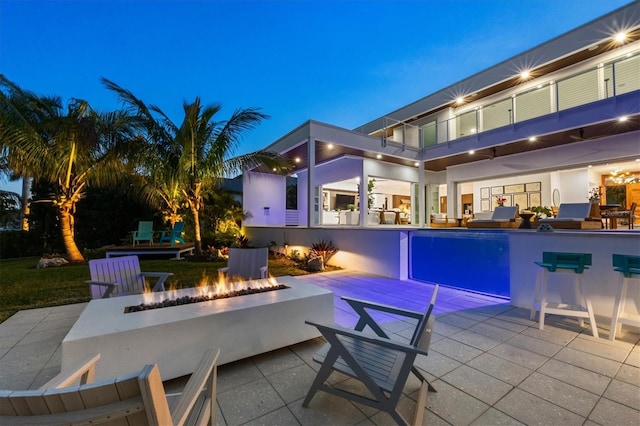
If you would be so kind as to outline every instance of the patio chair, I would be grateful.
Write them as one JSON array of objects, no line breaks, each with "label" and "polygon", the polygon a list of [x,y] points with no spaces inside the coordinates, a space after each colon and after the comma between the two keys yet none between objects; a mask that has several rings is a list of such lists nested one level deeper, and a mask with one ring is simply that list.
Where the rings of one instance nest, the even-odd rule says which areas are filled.
[{"label": "patio chair", "polygon": [[554,228],[563,229],[602,229],[602,223],[600,218],[594,219],[590,219],[591,203],[562,203],[559,207],[556,217],[552,218],[544,218],[539,220],[540,223],[546,223],[550,225]]},{"label": "patio chair", "polygon": [[467,227],[472,228],[509,228],[516,227],[515,221],[517,214],[518,206],[497,206],[495,209],[490,219],[475,219],[467,221]]},{"label": "patio chair", "polygon": [[77,386],[42,389],[37,391],[0,391],[0,424],[8,425],[29,424],[142,424],[154,425],[215,424],[216,408],[216,390],[218,350],[209,349],[205,354],[197,368],[188,381],[181,395],[166,395],[158,367],[156,364],[147,365],[139,372],[99,382]]},{"label": "patio chair", "polygon": [[268,277],[268,247],[262,248],[229,248],[228,265],[225,267],[217,269],[220,279],[228,278],[241,278],[245,280],[254,279],[263,279]]},{"label": "patio chair", "polygon": [[[427,355],[435,318],[432,314],[439,286],[436,285],[431,300],[425,313],[416,312],[356,299],[342,297],[360,316],[354,330],[334,325],[329,325],[305,321],[311,325],[316,326],[328,343],[321,348],[312,359],[322,365],[302,405],[307,408],[318,389],[388,413],[399,425],[409,424],[396,408],[410,372],[414,373],[421,383],[413,420],[413,424],[421,424],[428,390],[436,391],[413,364],[417,355]],[[415,320],[416,324],[409,343],[405,343],[392,340],[375,320],[369,311],[375,311]],[[343,388],[330,386],[325,383],[333,371],[337,371],[360,381],[368,389],[368,394],[363,395]],[[364,331],[367,326],[374,332],[368,333]]]},{"label": "patio chair", "polygon": [[177,241],[180,244],[185,244],[185,240],[181,237],[184,230],[184,222],[176,222],[173,227],[171,231],[163,231],[163,232],[160,238],[160,245],[164,242],[169,242],[171,246],[174,246]]},{"label": "patio chair", "polygon": [[123,256],[121,257],[94,259],[89,261],[91,280],[84,281],[90,286],[92,299],[105,298],[116,296],[145,293],[146,289],[146,278],[155,278],[157,280],[151,291],[165,291],[164,281],[174,273],[154,272],[141,272],[138,256]]},{"label": "patio chair", "polygon": [[151,246],[153,243],[153,221],[139,221],[138,226],[138,230],[133,232],[132,238],[133,240],[133,246],[136,246],[136,243],[140,241],[147,241]]}]

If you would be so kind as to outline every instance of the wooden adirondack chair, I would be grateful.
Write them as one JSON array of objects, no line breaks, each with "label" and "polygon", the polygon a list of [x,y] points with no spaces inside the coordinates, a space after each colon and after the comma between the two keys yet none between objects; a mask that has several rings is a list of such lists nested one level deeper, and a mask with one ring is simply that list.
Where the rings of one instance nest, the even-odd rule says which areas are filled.
[{"label": "wooden adirondack chair", "polygon": [[165,291],[164,282],[173,273],[155,272],[141,272],[139,261],[137,256],[124,256],[115,258],[94,259],[89,261],[91,280],[84,281],[90,286],[92,299],[105,298],[124,295],[145,293],[146,289],[146,278],[155,278],[157,280],[151,291]]},{"label": "wooden adirondack chair", "polygon": [[[436,285],[426,314],[350,298],[342,297],[356,312],[360,317],[354,331],[339,326],[306,322],[317,327],[328,343],[321,348],[312,359],[322,365],[302,405],[307,407],[316,392],[320,390],[387,412],[399,425],[409,424],[396,408],[410,371],[422,382],[413,419],[413,424],[421,424],[428,390],[436,391],[413,364],[417,354],[427,355],[435,318],[432,314],[439,286]],[[412,337],[409,344],[391,340],[368,311],[376,311],[409,318],[417,321]],[[338,371],[362,382],[371,395],[363,395],[335,386],[330,386],[325,383],[333,371]],[[368,326],[376,335],[363,331]]]},{"label": "wooden adirondack chair", "polygon": [[268,247],[262,248],[229,248],[228,266],[218,269],[219,278],[241,278],[245,280],[252,279],[268,278]]},{"label": "wooden adirondack chair", "polygon": [[174,246],[177,241],[180,244],[185,244],[185,240],[181,237],[184,230],[184,222],[176,222],[172,230],[170,231],[163,231],[163,232],[160,238],[160,243],[169,242],[171,246]]},{"label": "wooden adirondack chair", "polygon": [[138,226],[138,230],[133,232],[132,238],[133,240],[133,246],[136,246],[136,243],[140,241],[148,241],[149,245],[153,244],[153,221],[139,221]]},{"label": "wooden adirondack chair", "polygon": [[[22,391],[0,391],[0,424],[5,425],[65,424],[154,425],[215,424],[216,401],[217,362],[220,350],[209,349],[205,354],[196,370],[191,376],[181,396],[175,396],[175,400],[170,401],[166,395],[157,365],[147,365],[139,372],[96,383],[70,387],[61,387]],[[60,383],[70,383],[65,377]]]}]

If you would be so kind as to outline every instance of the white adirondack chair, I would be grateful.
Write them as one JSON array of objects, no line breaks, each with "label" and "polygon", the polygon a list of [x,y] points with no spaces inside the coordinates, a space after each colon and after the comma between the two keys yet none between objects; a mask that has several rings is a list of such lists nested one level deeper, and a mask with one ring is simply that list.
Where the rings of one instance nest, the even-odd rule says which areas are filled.
[{"label": "white adirondack chair", "polygon": [[141,272],[138,256],[123,256],[114,258],[94,259],[89,261],[91,280],[84,281],[90,286],[92,299],[105,298],[124,295],[145,293],[146,288],[146,278],[156,278],[157,280],[151,291],[164,291],[164,281],[173,273],[155,272]]},{"label": "white adirondack chair", "polygon": [[84,363],[79,370],[73,371],[61,378],[56,378],[57,385],[38,390],[16,391],[0,390],[0,425],[48,425],[57,424],[154,425],[215,424],[216,404],[217,363],[220,350],[209,349],[206,353],[187,383],[182,393],[178,395],[166,395],[157,364],[147,365],[139,372],[95,383],[90,380],[82,380],[80,386],[68,386],[93,369],[99,355]]},{"label": "white adirondack chair", "polygon": [[267,278],[268,274],[268,247],[262,248],[230,248],[227,267],[217,269],[220,277],[251,279]]}]

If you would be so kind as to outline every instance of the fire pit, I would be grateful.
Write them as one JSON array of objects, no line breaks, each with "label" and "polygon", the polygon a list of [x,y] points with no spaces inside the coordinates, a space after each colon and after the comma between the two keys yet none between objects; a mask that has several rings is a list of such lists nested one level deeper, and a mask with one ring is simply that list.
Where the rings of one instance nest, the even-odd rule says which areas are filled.
[{"label": "fire pit", "polygon": [[[149,363],[158,363],[162,379],[171,379],[192,373],[205,350],[211,347],[221,348],[220,364],[228,363],[311,339],[320,335],[316,328],[304,324],[306,319],[321,322],[334,322],[333,293],[305,282],[304,278],[277,277],[277,285],[288,287],[275,291],[258,292],[237,297],[230,297],[124,314],[126,307],[160,302],[166,299],[201,296],[201,289],[193,288],[157,293],[92,300],[62,342],[62,370],[70,368],[89,354],[101,353],[101,358],[96,367],[96,380],[106,379],[134,371]],[[256,281],[249,281],[247,287],[256,288]]]},{"label": "fire pit", "polygon": [[[162,294],[169,293],[169,297],[163,300],[154,302],[143,302],[137,305],[126,306],[124,310],[125,314],[133,312],[137,312],[149,310],[209,301],[272,291],[290,288],[285,285],[278,283],[275,278],[264,279],[251,281],[236,281],[228,282],[222,281],[209,286],[206,277],[198,288],[199,294],[194,295],[174,296],[170,295],[176,291],[162,292]],[[152,295],[155,293],[150,293],[147,295]]]}]

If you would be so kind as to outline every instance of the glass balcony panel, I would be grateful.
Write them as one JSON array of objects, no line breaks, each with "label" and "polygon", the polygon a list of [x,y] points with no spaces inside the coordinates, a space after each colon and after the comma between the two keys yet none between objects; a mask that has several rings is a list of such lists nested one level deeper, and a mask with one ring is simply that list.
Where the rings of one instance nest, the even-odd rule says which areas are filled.
[{"label": "glass balcony panel", "polygon": [[422,126],[422,134],[423,142],[422,140],[423,147],[435,145],[438,143],[437,132],[437,122],[433,121]]},{"label": "glass balcony panel", "polygon": [[512,105],[511,98],[508,98],[490,105],[485,106],[482,110],[483,127],[482,130],[486,131],[505,126],[511,124],[511,113]]},{"label": "glass balcony panel", "polygon": [[552,112],[551,95],[551,87],[548,85],[542,87],[516,96],[515,101],[515,122],[521,122],[533,118],[548,114]]},{"label": "glass balcony panel", "polygon": [[597,101],[599,99],[598,92],[598,70],[594,69],[557,82],[558,92],[558,109],[563,110]]},{"label": "glass balcony panel", "polygon": [[626,93],[640,89],[640,56],[636,56],[619,62],[614,64],[615,76],[615,94],[618,95]]},{"label": "glass balcony panel", "polygon": [[476,111],[471,111],[460,115],[456,117],[456,135],[458,138],[475,134],[478,132],[476,117]]}]

